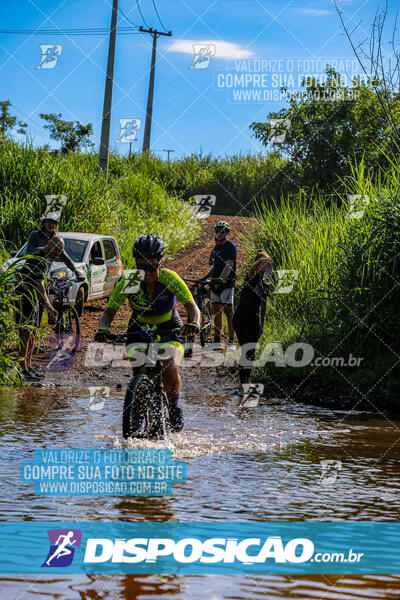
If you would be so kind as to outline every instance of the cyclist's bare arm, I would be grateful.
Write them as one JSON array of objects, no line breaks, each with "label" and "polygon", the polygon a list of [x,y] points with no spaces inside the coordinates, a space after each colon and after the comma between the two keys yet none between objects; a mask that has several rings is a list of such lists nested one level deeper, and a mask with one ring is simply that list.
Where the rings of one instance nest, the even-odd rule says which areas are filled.
[{"label": "cyclist's bare arm", "polygon": [[102,314],[100,318],[99,326],[102,328],[108,328],[112,322],[118,310],[107,307]]},{"label": "cyclist's bare arm", "polygon": [[194,301],[189,301],[184,304],[184,306],[188,316],[188,322],[191,323],[195,323],[200,324],[200,311],[197,305]]},{"label": "cyclist's bare arm", "polygon": [[41,302],[42,302],[48,312],[52,317],[56,316],[57,312],[52,306],[48,297],[45,284],[44,279],[37,279],[33,280],[33,284],[37,291]]}]

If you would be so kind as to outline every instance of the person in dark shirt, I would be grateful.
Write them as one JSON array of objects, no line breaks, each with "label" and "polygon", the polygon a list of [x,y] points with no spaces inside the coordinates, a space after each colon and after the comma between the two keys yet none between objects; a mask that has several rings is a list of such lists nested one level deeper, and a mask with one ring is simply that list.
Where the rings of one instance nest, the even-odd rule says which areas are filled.
[{"label": "person in dark shirt", "polygon": [[[257,251],[255,261],[251,266],[245,278],[240,294],[239,303],[235,311],[233,318],[233,323],[235,331],[241,347],[241,356],[239,362],[239,375],[241,383],[249,383],[252,367],[247,365],[254,362],[255,351],[256,345],[264,330],[267,300],[269,293],[270,281],[269,276],[272,272],[272,268],[273,262],[271,258],[265,251],[261,249]],[[249,349],[248,344],[252,347]]]},{"label": "person in dark shirt", "polygon": [[19,354],[22,358],[22,376],[25,381],[38,381],[43,377],[31,367],[34,337],[30,328],[23,325],[33,326],[37,324],[37,315],[39,305],[43,306],[48,312],[50,322],[56,317],[57,311],[52,307],[46,291],[45,280],[53,260],[60,257],[64,249],[64,242],[61,237],[55,236],[49,239],[45,247],[32,250],[32,255],[27,258],[19,273],[20,280],[15,290],[16,295],[19,299],[19,307],[16,313],[16,321],[20,325],[19,334],[20,339],[19,348]]},{"label": "person in dark shirt", "polygon": [[[27,243],[26,254],[29,255],[33,254],[35,250],[45,247],[50,239],[58,233],[58,228],[59,218],[57,213],[46,213],[44,216],[38,230],[32,232],[29,236]],[[63,262],[76,276],[77,281],[84,281],[85,279],[83,275],[77,270],[73,262],[64,249],[58,258],[60,262]]]},{"label": "person in dark shirt", "polygon": [[229,337],[228,346],[228,350],[234,350],[234,330],[232,321],[233,313],[233,303],[236,272],[237,246],[226,238],[230,230],[228,223],[224,221],[218,221],[215,225],[215,238],[216,244],[210,254],[209,263],[212,267],[204,278],[205,279],[210,277],[214,280],[211,284],[211,300],[214,318],[214,343],[221,345],[222,315],[224,311],[227,319]]}]

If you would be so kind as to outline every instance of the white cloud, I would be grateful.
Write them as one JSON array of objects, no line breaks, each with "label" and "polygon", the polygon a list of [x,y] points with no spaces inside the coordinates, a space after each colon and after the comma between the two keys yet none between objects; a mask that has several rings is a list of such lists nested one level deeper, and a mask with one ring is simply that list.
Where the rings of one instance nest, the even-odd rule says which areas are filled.
[{"label": "white cloud", "polygon": [[193,55],[193,44],[213,44],[216,48],[214,59],[220,58],[221,59],[245,59],[254,56],[254,52],[235,43],[221,41],[212,39],[212,40],[184,40],[177,40],[171,43],[167,50],[170,52],[176,52]]},{"label": "white cloud", "polygon": [[333,14],[333,11],[329,10],[322,9],[304,8],[305,9],[300,9],[300,13],[307,14],[311,16],[325,16]]}]

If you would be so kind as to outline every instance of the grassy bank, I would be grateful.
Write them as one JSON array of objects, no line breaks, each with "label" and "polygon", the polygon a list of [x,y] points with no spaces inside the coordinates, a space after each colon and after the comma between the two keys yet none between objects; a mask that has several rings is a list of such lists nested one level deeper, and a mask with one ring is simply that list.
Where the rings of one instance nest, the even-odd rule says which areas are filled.
[{"label": "grassy bank", "polygon": [[[137,170],[133,164],[125,161],[119,170],[111,168],[107,178],[97,167],[97,157],[93,155],[74,154],[60,155],[19,145],[9,140],[0,145],[0,186],[1,194],[0,235],[7,250],[16,249],[24,242],[31,231],[36,228],[39,220],[45,209],[45,196],[63,194],[68,198],[62,214],[60,230],[113,234],[119,243],[124,264],[128,266],[132,265],[130,252],[133,239],[144,232],[153,232],[163,237],[169,254],[173,253],[197,237],[200,227],[198,221],[185,203],[174,193],[167,190],[163,183],[152,178],[148,173]],[[112,164],[123,159],[111,159]]]},{"label": "grassy bank", "polygon": [[[20,145],[10,140],[0,143],[0,264],[8,258],[8,252],[18,249],[26,240],[30,232],[37,228],[40,220],[46,209],[45,195],[65,195],[67,200],[60,222],[60,230],[109,234],[116,237],[120,247],[121,257],[126,268],[133,266],[131,252],[133,239],[145,233],[156,233],[164,239],[168,256],[172,254],[196,238],[200,231],[200,224],[188,204],[161,182],[151,178],[149,173],[139,171],[131,162],[112,158],[112,164],[119,160],[122,169],[111,169],[107,177],[97,169],[97,157],[93,155],[57,154]],[[16,357],[8,350],[16,346],[18,331],[12,317],[16,301],[11,279],[12,271],[0,272],[0,384],[8,384],[14,380],[19,381],[15,371]]]},{"label": "grassy bank", "polygon": [[[273,292],[270,297],[265,330],[259,355],[263,352],[268,361],[257,369],[256,376],[270,386],[275,382],[278,386],[275,391],[290,382],[290,388],[300,394],[325,385],[329,393],[342,391],[370,407],[394,396],[399,383],[400,326],[398,317],[400,306],[399,274],[400,258],[400,163],[393,163],[390,170],[376,179],[365,175],[362,164],[354,170],[352,179],[347,183],[347,194],[360,196],[358,207],[350,209],[347,195],[343,197],[341,207],[327,206],[318,196],[308,201],[300,196],[280,202],[275,208],[263,206],[258,210],[258,224],[245,240],[250,258],[258,247],[266,248],[274,258],[276,270],[288,270],[288,280],[294,280],[293,289],[288,293],[280,293],[281,286],[275,273]],[[287,365],[287,348],[294,343],[311,345],[313,357],[309,365],[300,367]],[[340,365],[340,360],[348,364],[350,355],[362,359],[358,367]],[[315,366],[315,361],[324,357],[335,358],[334,364]],[[295,355],[296,360],[300,360],[303,352],[300,348]],[[294,270],[298,273],[297,280],[292,274]]]}]

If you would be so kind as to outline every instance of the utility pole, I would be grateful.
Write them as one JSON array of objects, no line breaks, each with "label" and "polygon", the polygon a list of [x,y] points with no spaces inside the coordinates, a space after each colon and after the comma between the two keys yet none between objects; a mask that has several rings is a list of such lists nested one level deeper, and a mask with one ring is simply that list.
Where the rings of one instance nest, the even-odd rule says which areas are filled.
[{"label": "utility pole", "polygon": [[144,29],[142,26],[138,29],[143,33],[150,33],[153,37],[152,54],[150,75],[148,96],[146,114],[145,128],[143,142],[142,153],[149,152],[150,148],[150,142],[151,124],[153,103],[154,83],[155,70],[156,48],[156,43],[157,37],[161,35],[168,36],[172,35],[172,31],[164,32],[160,32],[153,29],[154,28]]},{"label": "utility pole", "polygon": [[104,171],[107,171],[108,167],[111,114],[112,102],[113,81],[115,54],[116,36],[118,5],[118,0],[113,0],[113,5],[109,41],[109,45],[107,69],[104,98],[102,124],[100,144],[99,155],[99,160],[98,167]]},{"label": "utility pole", "polygon": [[169,163],[170,157],[170,153],[174,152],[174,149],[163,149],[164,152],[167,152],[167,160]]},{"label": "utility pole", "polygon": [[[132,142],[130,142],[129,145],[129,158],[131,158],[132,154]],[[134,142],[136,142],[139,140],[135,139]]]}]

